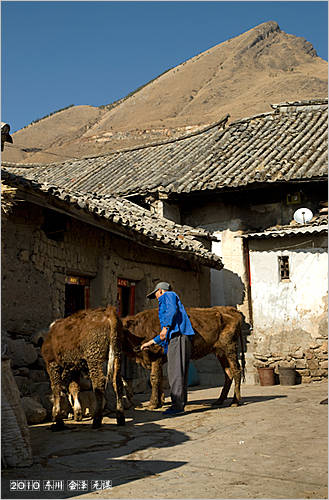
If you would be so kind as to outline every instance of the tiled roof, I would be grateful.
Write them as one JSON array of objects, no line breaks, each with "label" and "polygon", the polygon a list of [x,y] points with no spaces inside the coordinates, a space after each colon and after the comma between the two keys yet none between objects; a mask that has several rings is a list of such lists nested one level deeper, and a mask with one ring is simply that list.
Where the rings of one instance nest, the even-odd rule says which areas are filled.
[{"label": "tiled roof", "polygon": [[306,234],[318,234],[322,233],[324,234],[328,232],[328,214],[324,215],[318,215],[313,217],[311,221],[305,224],[298,224],[297,222],[293,221],[288,225],[279,226],[279,225],[269,228],[264,231],[260,232],[253,232],[247,233],[242,236],[245,238],[268,238],[277,237],[292,236]]},{"label": "tiled roof", "polygon": [[50,183],[64,188],[99,194],[117,194],[125,196],[135,194],[145,194],[159,191],[167,193],[186,193],[198,191],[237,188],[250,185],[278,182],[323,179],[327,177],[327,125],[328,109],[327,100],[274,104],[274,111],[240,120],[224,128],[228,117],[196,133],[159,144],[137,147],[133,149],[118,151],[101,156],[67,161],[58,164],[34,165],[4,164],[10,171],[22,174],[28,178]]},{"label": "tiled roof", "polygon": [[92,196],[88,194],[26,179],[3,170],[2,179],[8,185],[39,193],[44,196],[48,196],[52,200],[60,200],[65,203],[68,214],[71,208],[81,210],[115,224],[121,232],[133,240],[148,246],[156,250],[162,250],[189,261],[194,261],[206,266],[218,269],[223,267],[221,259],[206,248],[211,246],[210,242],[213,238],[208,232],[201,228],[195,228],[180,225],[154,214],[125,199],[112,196]]}]

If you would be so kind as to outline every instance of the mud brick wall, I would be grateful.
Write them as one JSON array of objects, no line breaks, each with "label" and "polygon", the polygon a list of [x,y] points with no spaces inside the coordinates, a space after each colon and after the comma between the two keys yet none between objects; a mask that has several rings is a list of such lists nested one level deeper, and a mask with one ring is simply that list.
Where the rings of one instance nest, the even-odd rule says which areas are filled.
[{"label": "mud brick wall", "polygon": [[115,305],[117,300],[117,277],[136,281],[136,312],[144,309],[156,307],[156,303],[146,298],[147,292],[153,288],[156,281],[170,281],[186,306],[209,306],[209,270],[205,268],[192,268],[189,262],[181,260],[163,252],[156,251],[69,217],[67,217],[65,229],[62,240],[57,241],[48,237],[42,228],[45,221],[45,212],[43,208],[30,203],[19,203],[14,209],[12,214],[3,225],[2,236],[2,325],[9,332],[31,335],[37,331],[48,327],[52,321],[64,316],[65,292],[65,280],[68,275],[84,276],[90,278],[90,307],[96,307],[110,304]]},{"label": "mud brick wall", "polygon": [[[43,229],[47,213],[43,208],[33,204],[22,202],[14,206],[12,214],[3,224],[2,231],[2,324],[3,342],[7,345],[15,380],[25,403],[29,423],[50,419],[52,403],[49,381],[40,352],[40,344],[52,321],[64,316],[66,276],[71,275],[90,277],[90,307],[97,307],[109,304],[117,305],[117,281],[119,277],[136,282],[136,311],[157,307],[157,303],[146,298],[146,294],[152,289],[157,281],[170,281],[186,306],[209,306],[209,272],[207,268],[192,267],[188,262],[154,250],[67,216],[63,236],[57,240],[49,237]],[[148,373],[135,364],[130,366],[132,386],[135,392],[149,391]]]}]

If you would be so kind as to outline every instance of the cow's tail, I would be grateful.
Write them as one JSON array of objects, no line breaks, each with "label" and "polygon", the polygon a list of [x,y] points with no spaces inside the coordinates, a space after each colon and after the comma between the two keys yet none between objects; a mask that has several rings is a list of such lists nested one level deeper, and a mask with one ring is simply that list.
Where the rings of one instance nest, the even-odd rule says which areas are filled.
[{"label": "cow's tail", "polygon": [[106,388],[108,385],[108,383],[113,381],[114,370],[115,356],[116,353],[115,344],[118,344],[121,331],[121,324],[114,307],[108,307],[105,311],[105,321],[108,322],[109,330],[109,344],[107,361],[106,384]]},{"label": "cow's tail", "polygon": [[[105,391],[110,381],[113,385],[113,380],[116,356],[122,356],[122,338],[123,333],[121,321],[116,312],[114,307],[108,307],[106,310],[106,319],[109,323],[109,333],[110,331],[107,365],[106,382]],[[122,376],[120,371],[120,377],[122,382],[123,388],[126,394],[128,400],[131,406],[135,406],[133,399],[133,395],[126,380]]]},{"label": "cow's tail", "polygon": [[242,331],[242,316],[239,325],[239,335],[241,347],[241,358],[242,376],[242,380],[244,383],[246,379],[245,378],[246,366],[244,350],[244,345]]},{"label": "cow's tail", "polygon": [[106,388],[108,385],[109,381],[112,383],[114,371],[114,362],[115,358],[114,351],[111,341],[109,343],[109,349],[107,366],[106,381]]}]

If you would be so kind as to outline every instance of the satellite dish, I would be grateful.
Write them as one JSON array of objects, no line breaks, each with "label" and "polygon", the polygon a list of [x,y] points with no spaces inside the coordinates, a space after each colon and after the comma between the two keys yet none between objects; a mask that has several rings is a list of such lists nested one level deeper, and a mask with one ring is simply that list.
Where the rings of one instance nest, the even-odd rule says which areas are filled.
[{"label": "satellite dish", "polygon": [[307,208],[299,208],[299,209],[295,211],[294,216],[293,216],[295,221],[300,224],[305,224],[309,222],[313,217],[313,214],[311,210]]}]

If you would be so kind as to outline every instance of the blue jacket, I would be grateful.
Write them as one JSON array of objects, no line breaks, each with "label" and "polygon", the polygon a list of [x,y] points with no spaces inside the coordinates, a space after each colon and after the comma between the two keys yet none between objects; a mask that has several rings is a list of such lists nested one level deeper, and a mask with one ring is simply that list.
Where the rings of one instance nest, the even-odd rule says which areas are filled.
[{"label": "blue jacket", "polygon": [[161,328],[168,327],[166,339],[162,341],[159,335],[154,338],[155,343],[162,346],[164,349],[165,354],[168,349],[168,345],[173,333],[179,332],[185,335],[195,335],[189,318],[181,301],[175,292],[168,291],[158,298],[159,308],[159,317]]}]

